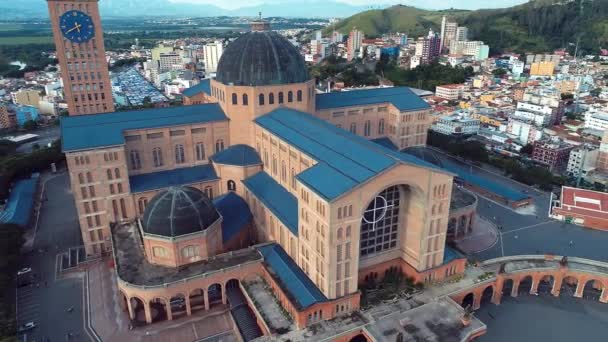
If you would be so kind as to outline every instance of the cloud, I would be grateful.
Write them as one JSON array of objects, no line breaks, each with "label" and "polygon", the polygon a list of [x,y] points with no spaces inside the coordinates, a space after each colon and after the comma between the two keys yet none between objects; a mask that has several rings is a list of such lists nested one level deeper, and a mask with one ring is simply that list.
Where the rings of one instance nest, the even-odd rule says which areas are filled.
[{"label": "cloud", "polygon": [[[508,7],[520,4],[529,0],[494,0],[490,2],[486,0],[393,0],[381,0],[377,1],[371,0],[331,0],[351,5],[362,6],[372,6],[402,4],[428,9],[444,9],[453,8],[466,9],[495,8]],[[313,1],[317,2],[322,0],[232,0],[228,1],[206,0],[169,0],[175,3],[193,3],[214,5],[226,9],[234,9],[244,7],[249,7],[263,4],[284,3],[292,3],[295,5],[305,6],[305,2]]]}]

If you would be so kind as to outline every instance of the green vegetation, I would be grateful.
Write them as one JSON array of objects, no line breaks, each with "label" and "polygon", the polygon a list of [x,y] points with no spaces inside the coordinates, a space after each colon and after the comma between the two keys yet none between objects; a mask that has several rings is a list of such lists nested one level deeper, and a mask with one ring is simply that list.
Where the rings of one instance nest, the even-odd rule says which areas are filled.
[{"label": "green vegetation", "polygon": [[505,51],[528,52],[544,52],[563,47],[574,48],[568,43],[575,43],[580,37],[580,49],[585,53],[594,53],[601,47],[608,46],[608,1],[598,1],[576,0],[567,2],[554,0],[533,0],[527,3],[509,8],[471,11],[428,11],[400,5],[381,10],[366,11],[350,17],[327,29],[328,33],[335,29],[347,34],[354,26],[361,30],[369,37],[375,37],[390,32],[403,32],[414,38],[427,33],[429,28],[439,29],[442,15],[446,15],[469,29],[469,35],[471,39],[481,40],[490,45],[493,53]]},{"label": "green vegetation", "polygon": [[122,59],[118,60],[114,63],[110,69],[111,71],[115,71],[120,69],[126,66],[130,66],[139,63],[145,62],[147,58],[130,58],[128,59]]},{"label": "green vegetation", "polygon": [[489,160],[489,156],[488,152],[483,144],[477,141],[468,140],[453,137],[429,130],[427,140],[427,144],[445,151],[452,155],[476,162],[486,162]]},{"label": "green vegetation", "polygon": [[554,175],[545,167],[533,165],[525,164],[513,158],[508,158],[500,156],[492,156],[488,163],[502,170],[506,175],[515,180],[528,185],[538,186],[541,190],[551,190],[554,185],[560,186],[564,184],[566,180],[564,177]]},{"label": "green vegetation", "polygon": [[[14,45],[4,45],[0,42],[0,76],[20,78],[26,72],[40,70],[44,69],[48,64],[56,64],[57,61],[49,58],[41,52],[46,51],[54,50],[53,44],[36,44]],[[27,65],[23,70],[19,70],[18,66],[9,65],[13,61],[19,61]]]},{"label": "green vegetation", "polygon": [[20,263],[20,249],[24,242],[23,233],[23,228],[17,225],[11,224],[0,224],[0,291],[3,295],[0,298],[0,342],[14,342],[18,341],[16,337],[16,329],[14,299],[14,282],[18,266]]},{"label": "green vegetation", "polygon": [[[15,179],[29,175],[33,172],[38,172],[49,168],[51,163],[59,163],[63,162],[65,157],[61,151],[59,139],[49,147],[44,147],[27,154],[18,154],[8,153],[4,157],[0,153],[0,200],[7,198],[9,186]],[[8,150],[14,147],[9,145]]]},{"label": "green vegetation", "polygon": [[473,70],[470,66],[466,68],[446,66],[436,63],[426,65],[422,65],[410,70],[405,70],[397,67],[394,61],[387,62],[386,58],[382,58],[376,66],[376,72],[393,82],[397,86],[407,86],[414,87],[431,91],[435,91],[436,86],[444,84],[464,83],[465,79],[473,75]]},{"label": "green vegetation", "polygon": [[361,292],[361,306],[365,308],[382,302],[383,301],[392,300],[399,297],[410,297],[415,293],[424,289],[424,283],[415,283],[413,278],[405,277],[405,275],[396,268],[392,268],[387,270],[384,276],[381,280],[377,281],[371,277],[366,280],[365,284],[360,288]]}]

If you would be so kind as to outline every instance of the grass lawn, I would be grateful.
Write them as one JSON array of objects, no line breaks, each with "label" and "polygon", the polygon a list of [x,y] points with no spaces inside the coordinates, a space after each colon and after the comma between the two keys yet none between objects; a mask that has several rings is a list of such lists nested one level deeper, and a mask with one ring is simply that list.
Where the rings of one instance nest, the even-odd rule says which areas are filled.
[{"label": "grass lawn", "polygon": [[14,36],[12,37],[0,37],[0,45],[14,45],[35,44],[39,44],[52,43],[52,36]]}]

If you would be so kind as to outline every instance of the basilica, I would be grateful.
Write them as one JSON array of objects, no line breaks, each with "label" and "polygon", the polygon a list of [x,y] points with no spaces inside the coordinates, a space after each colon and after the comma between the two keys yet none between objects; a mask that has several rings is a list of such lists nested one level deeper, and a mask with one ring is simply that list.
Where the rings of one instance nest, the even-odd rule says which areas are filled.
[{"label": "basilica", "polygon": [[123,307],[132,319],[151,324],[162,317],[169,320],[226,303],[243,280],[261,276],[299,328],[347,314],[360,308],[359,285],[379,279],[390,272],[399,272],[419,283],[442,281],[464,272],[465,258],[445,246],[454,174],[399,150],[414,146],[424,146],[430,122],[430,107],[407,87],[382,88],[334,93],[319,93],[298,50],[286,39],[269,29],[269,23],[259,20],[252,23],[252,30],[228,45],[219,62],[217,76],[184,91],[184,106],[69,116],[61,121],[62,140],[87,255],[111,255]]}]

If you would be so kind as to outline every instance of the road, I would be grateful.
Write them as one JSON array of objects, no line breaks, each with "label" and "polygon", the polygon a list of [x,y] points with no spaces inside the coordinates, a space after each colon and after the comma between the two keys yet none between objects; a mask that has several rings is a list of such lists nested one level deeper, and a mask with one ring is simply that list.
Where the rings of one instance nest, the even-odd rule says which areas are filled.
[{"label": "road", "polygon": [[[33,272],[38,278],[39,287],[34,284],[29,287],[22,287],[17,289],[17,314],[18,324],[23,324],[32,319],[38,326],[28,333],[27,341],[43,341],[45,337],[53,341],[65,341],[67,332],[71,332],[75,336],[70,340],[81,341],[89,340],[83,329],[83,278],[77,274],[70,274],[60,278],[56,278],[56,254],[71,247],[82,245],[77,219],[77,215],[72,196],[68,189],[69,182],[67,173],[52,176],[46,183],[44,196],[48,199],[42,203],[39,225],[34,242],[34,251],[25,257],[23,267],[31,267]],[[71,307],[75,308],[70,314],[66,310]]]}]

